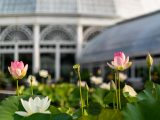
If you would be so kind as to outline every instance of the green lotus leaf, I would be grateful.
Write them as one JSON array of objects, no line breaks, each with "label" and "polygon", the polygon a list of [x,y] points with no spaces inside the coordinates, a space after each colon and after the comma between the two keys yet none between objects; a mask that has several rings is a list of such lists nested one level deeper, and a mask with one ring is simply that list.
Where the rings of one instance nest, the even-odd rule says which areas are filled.
[{"label": "green lotus leaf", "polygon": [[154,85],[150,82],[149,85],[147,82],[147,85],[146,89],[139,93],[137,97],[138,101],[137,103],[128,103],[126,109],[124,109],[122,113],[123,113],[123,116],[124,120],[160,120],[160,113],[159,115],[160,107],[160,100],[158,96],[160,96],[160,87],[157,83],[156,85],[155,83],[156,89],[152,89],[152,87],[150,86]]},{"label": "green lotus leaf", "polygon": [[119,110],[109,109],[103,109],[99,115],[98,118],[98,120],[122,120],[122,115],[120,111]]},{"label": "green lotus leaf", "polygon": [[17,110],[18,112],[20,101],[19,103],[20,97],[14,96],[10,96],[12,97],[9,97],[3,100],[0,104],[0,112],[1,110],[0,115],[0,119],[3,120],[18,120],[14,118],[14,115]]}]

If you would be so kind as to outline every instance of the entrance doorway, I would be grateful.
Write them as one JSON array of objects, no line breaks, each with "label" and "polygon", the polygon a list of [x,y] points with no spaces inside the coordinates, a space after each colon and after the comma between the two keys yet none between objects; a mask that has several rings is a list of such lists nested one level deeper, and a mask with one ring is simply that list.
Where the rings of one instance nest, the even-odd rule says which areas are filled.
[{"label": "entrance doorway", "polygon": [[73,66],[75,63],[75,55],[71,53],[67,53],[66,55],[66,53],[62,53],[61,56],[61,77],[63,80],[64,81],[69,82],[70,80],[70,75],[73,70]]},{"label": "entrance doorway", "polygon": [[8,73],[8,66],[10,66],[12,60],[13,62],[14,58],[14,55],[12,54],[0,54],[0,71],[3,71],[4,73]]},{"label": "entrance doorway", "polygon": [[52,54],[48,53],[42,53],[41,56],[41,69],[47,70],[51,75],[53,79],[55,76],[55,54],[50,53]]}]

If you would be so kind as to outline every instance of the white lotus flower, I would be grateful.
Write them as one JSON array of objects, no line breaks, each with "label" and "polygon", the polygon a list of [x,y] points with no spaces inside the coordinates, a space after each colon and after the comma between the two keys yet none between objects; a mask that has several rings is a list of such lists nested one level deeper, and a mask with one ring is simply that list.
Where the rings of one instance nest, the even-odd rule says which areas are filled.
[{"label": "white lotus flower", "polygon": [[124,89],[123,87],[123,92],[126,93],[127,93],[132,97],[136,97],[137,93],[135,91],[131,86],[127,85],[125,85]]},{"label": "white lotus flower", "polygon": [[[85,87],[86,83],[86,81],[81,81],[81,87]],[[79,86],[79,82],[77,82],[78,87]]]},{"label": "white lotus flower", "polygon": [[29,99],[29,101],[24,101],[26,100],[21,99],[21,102],[23,106],[26,111],[27,112],[21,111],[14,112],[17,114],[21,116],[26,116],[24,117],[29,116],[35,113],[44,113],[49,114],[50,112],[51,111],[47,111],[47,110],[50,105],[50,101],[52,101],[47,98],[49,97],[47,97],[40,99],[39,97],[35,97],[33,100],[31,96]]},{"label": "white lotus flower", "polygon": [[126,80],[127,79],[127,75],[123,73],[119,73],[120,82],[121,80],[122,82]]},{"label": "white lotus flower", "polygon": [[108,90],[110,90],[110,82],[108,83],[102,83],[100,86],[100,88]]},{"label": "white lotus flower", "polygon": [[92,80],[90,81],[96,85],[98,85],[102,83],[103,82],[103,78],[102,77],[98,77],[92,76],[90,79]]},{"label": "white lotus flower", "polygon": [[40,70],[39,73],[40,76],[44,78],[47,78],[49,73],[48,72],[47,70]]}]

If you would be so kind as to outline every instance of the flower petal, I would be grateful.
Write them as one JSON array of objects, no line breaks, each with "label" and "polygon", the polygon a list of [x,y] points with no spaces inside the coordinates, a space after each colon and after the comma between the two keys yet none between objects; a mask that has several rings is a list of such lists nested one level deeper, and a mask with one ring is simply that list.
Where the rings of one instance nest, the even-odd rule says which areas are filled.
[{"label": "flower petal", "polygon": [[128,63],[129,61],[129,56],[127,56],[127,57],[124,64]]},{"label": "flower petal", "polygon": [[47,105],[48,101],[48,97],[46,97],[42,99],[42,103],[43,101],[42,106],[44,112],[48,107],[47,108],[45,107],[49,105]]},{"label": "flower petal", "polygon": [[44,111],[47,110],[50,105],[51,100],[49,100],[44,107]]},{"label": "flower petal", "polygon": [[112,65],[108,63],[107,64],[111,69],[115,69],[116,68]]},{"label": "flower petal", "polygon": [[8,66],[8,70],[11,75],[12,73],[11,72],[11,68],[9,67]]},{"label": "flower petal", "polygon": [[17,68],[16,70],[16,74],[19,76],[21,76],[21,70]]},{"label": "flower petal", "polygon": [[26,112],[22,111],[18,111],[14,113],[17,114],[21,116],[25,116],[24,117],[31,115]]},{"label": "flower petal", "polygon": [[39,97],[35,97],[34,102],[35,103],[40,105],[41,103],[41,99]]},{"label": "flower petal", "polygon": [[24,108],[28,113],[32,113],[32,109],[30,107],[29,103],[26,101],[22,99],[21,98],[21,102]]},{"label": "flower petal", "polygon": [[29,103],[31,107],[33,113],[37,111],[36,106],[36,104],[35,104],[33,99],[32,98],[31,96],[29,99]]},{"label": "flower petal", "polygon": [[24,66],[24,63],[21,61],[20,61],[17,66],[17,68],[20,68],[18,69],[23,70]]},{"label": "flower petal", "polygon": [[118,66],[123,66],[123,65],[125,61],[126,60],[124,60],[120,57],[114,57],[114,63]]},{"label": "flower petal", "polygon": [[16,68],[17,66],[15,62],[11,62],[11,68]]},{"label": "flower petal", "polygon": [[129,62],[124,65],[124,70],[129,68],[132,64],[132,62]]},{"label": "flower petal", "polygon": [[18,78],[22,79],[26,74],[28,69],[28,65],[27,63],[22,71],[21,76]]},{"label": "flower petal", "polygon": [[48,111],[45,111],[43,112],[40,113],[50,114],[52,112]]},{"label": "flower petal", "polygon": [[114,58],[117,57],[121,58],[124,62],[125,60],[125,54],[122,52],[115,52],[114,54]]},{"label": "flower petal", "polygon": [[13,72],[11,68],[11,73],[12,77],[16,80],[18,79],[18,76],[16,72],[14,70]]},{"label": "flower petal", "polygon": [[125,93],[129,93],[130,96],[135,97],[137,94],[134,89],[130,86],[129,85],[125,85],[124,89],[123,87],[123,92]]},{"label": "flower petal", "polygon": [[126,58],[124,53],[122,51],[121,53],[121,57],[123,60],[124,62]]},{"label": "flower petal", "polygon": [[111,63],[113,66],[117,66],[117,64],[113,61],[111,61]]},{"label": "flower petal", "polygon": [[35,97],[34,102],[34,103],[36,106],[36,112],[40,112],[41,110],[42,102],[41,104],[41,99],[39,97]]},{"label": "flower petal", "polygon": [[42,112],[47,110],[50,105],[51,100],[48,99],[48,97],[46,97],[41,100],[42,102],[42,104],[40,110]]}]

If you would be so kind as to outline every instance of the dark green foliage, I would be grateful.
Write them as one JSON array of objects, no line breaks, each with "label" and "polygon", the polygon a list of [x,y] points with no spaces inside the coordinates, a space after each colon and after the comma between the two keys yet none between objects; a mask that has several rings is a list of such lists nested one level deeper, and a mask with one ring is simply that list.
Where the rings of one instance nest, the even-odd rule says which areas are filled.
[{"label": "dark green foliage", "polygon": [[128,103],[127,106],[123,112],[124,120],[160,120],[160,113],[159,115],[160,107],[160,86],[157,84],[155,84],[156,88],[156,90],[154,89],[152,89],[153,84],[152,82],[148,82],[146,86],[146,89],[142,92],[139,93],[137,97],[138,100],[139,101],[133,104],[134,103]]}]

